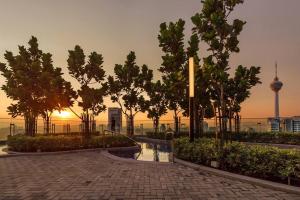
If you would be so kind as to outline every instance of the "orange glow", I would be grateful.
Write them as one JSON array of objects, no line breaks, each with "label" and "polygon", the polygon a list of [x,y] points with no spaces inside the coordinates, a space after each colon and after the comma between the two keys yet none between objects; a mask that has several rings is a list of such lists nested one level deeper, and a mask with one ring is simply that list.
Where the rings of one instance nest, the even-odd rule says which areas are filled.
[{"label": "orange glow", "polygon": [[66,111],[59,111],[61,112],[57,111],[54,111],[53,114],[54,117],[62,118],[62,119],[66,118],[70,118],[72,115],[70,112]]}]

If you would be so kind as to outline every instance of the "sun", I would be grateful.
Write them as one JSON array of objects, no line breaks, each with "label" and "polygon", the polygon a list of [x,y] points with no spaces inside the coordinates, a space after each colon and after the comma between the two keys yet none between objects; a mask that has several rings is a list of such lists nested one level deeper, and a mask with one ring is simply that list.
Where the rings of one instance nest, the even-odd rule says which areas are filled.
[{"label": "sun", "polygon": [[59,111],[61,112],[57,111],[54,111],[53,115],[56,117],[63,118],[70,118],[71,117],[71,113],[67,111]]}]

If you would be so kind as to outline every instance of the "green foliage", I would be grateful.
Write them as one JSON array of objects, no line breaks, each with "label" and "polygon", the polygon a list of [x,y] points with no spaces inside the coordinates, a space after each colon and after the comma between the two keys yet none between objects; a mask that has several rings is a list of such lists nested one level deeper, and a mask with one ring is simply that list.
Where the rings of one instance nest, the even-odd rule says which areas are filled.
[{"label": "green foliage", "polygon": [[2,86],[2,90],[4,90],[7,96],[13,100],[13,102],[8,108],[8,112],[12,117],[23,116],[26,122],[25,127],[26,134],[33,135],[35,134],[35,129],[36,119],[38,115],[42,115],[45,118],[49,118],[51,114],[54,110],[60,110],[66,107],[73,105],[73,98],[75,95],[70,83],[64,80],[62,76],[61,68],[56,68],[53,66],[52,55],[49,53],[43,53],[39,48],[37,38],[33,37],[28,41],[29,47],[27,49],[23,46],[19,46],[19,54],[15,56],[12,52],[6,51],[4,56],[7,61],[8,66],[0,62],[0,70],[5,78],[6,80],[6,84]]},{"label": "green foliage", "polygon": [[115,136],[92,136],[89,140],[84,137],[77,135],[70,136],[70,135],[64,136],[66,135],[49,135],[51,136],[40,135],[33,137],[26,136],[22,135],[17,135],[13,136],[9,136],[7,142],[10,151],[25,152],[48,152],[61,151],[81,149],[95,148],[112,147],[122,147],[133,146],[135,145],[133,141],[121,135]]},{"label": "green foliage", "polygon": [[[283,144],[296,145],[300,145],[300,134],[296,133],[280,132],[241,132],[237,133],[231,133],[230,138],[234,141],[244,142],[257,143]],[[215,138],[215,132],[204,132],[202,137],[211,138]],[[189,132],[181,132],[178,134],[173,135],[177,138],[183,137],[187,137],[189,134]]]},{"label": "green foliage", "polygon": [[231,144],[227,144],[221,156],[223,160],[223,169],[230,171],[237,172],[243,174],[262,178],[266,178],[275,177],[279,178],[291,176],[300,178],[297,173],[299,172],[300,156],[299,151],[293,150],[285,150],[274,147],[266,146],[255,145],[251,146],[235,142]]},{"label": "green foliage", "polygon": [[218,159],[218,155],[216,150],[216,146],[213,140],[205,138],[203,138],[195,140],[195,142],[191,143],[190,142],[188,137],[181,137],[183,138],[175,139],[174,142],[174,153],[178,158],[190,161],[201,164],[210,165],[210,162]]},{"label": "green foliage", "polygon": [[175,154],[178,158],[206,165],[210,165],[210,162],[216,160],[222,161],[223,165],[219,167],[224,170],[256,177],[270,179],[274,178],[281,179],[285,177],[295,177],[300,178],[300,152],[296,150],[285,150],[274,147],[257,145],[247,145],[236,142],[225,144],[223,151],[217,151],[216,145],[214,140],[205,138],[196,140],[194,143],[190,143],[188,137],[184,138],[176,139],[174,143],[175,150]]},{"label": "green foliage", "polygon": [[233,140],[244,142],[264,143],[283,144],[300,145],[300,134],[296,133],[278,132],[241,132],[239,133],[233,133],[232,136]]},{"label": "green foliage", "polygon": [[149,138],[153,139],[168,140],[172,140],[173,138],[173,133],[171,132],[146,132],[146,136]]},{"label": "green foliage", "polygon": [[156,82],[151,84],[149,88],[146,88],[147,95],[149,96],[149,100],[146,101],[147,106],[146,110],[148,114],[147,115],[148,118],[152,119],[154,123],[154,127],[156,132],[158,131],[159,121],[160,117],[165,114],[167,113],[167,103],[166,94],[167,90],[166,86],[159,81]]},{"label": "green foliage", "polygon": [[[80,101],[78,102],[78,106],[82,107],[83,111],[89,114],[89,110],[92,114],[97,115],[102,112],[105,111],[106,107],[104,103],[103,97],[107,95],[107,86],[104,82],[105,72],[102,65],[103,63],[103,59],[102,55],[95,52],[93,52],[88,56],[88,60],[86,62],[86,57],[83,50],[80,46],[76,45],[74,50],[69,50],[68,68],[70,75],[74,78],[80,83],[81,87],[78,91],[78,96],[80,97]],[[90,86],[96,84],[94,88]]]},{"label": "green foliage", "polygon": [[259,80],[258,76],[260,73],[260,67],[255,67],[253,66],[249,68],[244,67],[240,65],[236,68],[235,75],[234,77],[229,79],[228,82],[225,87],[225,93],[228,98],[227,104],[228,103],[231,107],[233,112],[240,112],[241,108],[240,109],[240,104],[245,101],[249,96],[250,98],[250,89],[256,85],[261,83],[260,78]]},{"label": "green foliage", "polygon": [[136,56],[134,52],[130,52],[128,55],[124,65],[116,64],[114,70],[115,76],[109,76],[108,79],[109,92],[112,101],[118,103],[121,108],[123,113],[130,119],[131,123],[130,131],[129,129],[127,134],[133,135],[133,119],[136,114],[140,112],[145,112],[147,107],[147,103],[144,97],[145,89],[151,87],[151,83],[153,76],[153,71],[149,69],[147,65],[142,65],[141,67],[136,64]]},{"label": "green foliage", "polygon": [[181,111],[181,106],[186,103],[188,99],[186,95],[187,90],[186,77],[187,70],[186,69],[186,53],[184,49],[184,28],[185,22],[180,18],[176,23],[170,22],[169,24],[163,23],[160,26],[160,31],[158,37],[159,45],[164,53],[162,57],[163,63],[159,70],[163,74],[162,78],[167,90],[166,93],[166,99],[168,102],[168,108],[174,112],[174,117],[176,122],[175,131],[178,132],[178,115]]},{"label": "green foliage", "polygon": [[[198,13],[191,18],[194,25],[193,32],[198,35],[201,41],[205,42],[208,46],[207,50],[209,54],[203,61],[202,73],[206,79],[207,88],[206,92],[210,94],[210,99],[214,104],[215,111],[218,111],[221,141],[221,147],[223,146],[224,140],[224,135],[226,127],[224,120],[226,118],[230,118],[230,131],[231,129],[231,118],[236,114],[236,131],[239,131],[239,119],[240,105],[250,94],[250,89],[254,86],[260,83],[258,76],[260,72],[260,67],[252,67],[248,69],[242,66],[237,67],[234,78],[230,78],[229,70],[230,68],[229,63],[230,55],[233,53],[237,53],[240,51],[238,38],[246,22],[239,19],[231,19],[230,15],[234,10],[236,6],[243,3],[243,0],[202,0],[203,5],[201,13]],[[211,105],[206,108],[211,110]]]}]

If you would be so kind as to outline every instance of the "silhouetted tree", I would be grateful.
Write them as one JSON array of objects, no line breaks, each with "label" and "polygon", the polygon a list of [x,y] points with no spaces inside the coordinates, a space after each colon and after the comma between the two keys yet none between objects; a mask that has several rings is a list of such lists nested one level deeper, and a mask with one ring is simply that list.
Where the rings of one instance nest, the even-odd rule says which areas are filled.
[{"label": "silhouetted tree", "polygon": [[51,116],[54,110],[62,111],[65,108],[71,107],[74,103],[74,99],[76,98],[76,92],[72,88],[71,84],[63,79],[62,75],[61,68],[56,68],[53,66],[52,55],[48,53],[43,55],[42,60],[42,66],[43,66],[41,75],[40,80],[40,86],[44,93],[44,97],[41,103],[42,107],[42,111],[41,114],[44,119],[45,123],[45,134],[49,134],[50,130]]},{"label": "silhouetted tree", "polygon": [[13,102],[8,108],[8,112],[14,117],[19,116],[23,116],[25,120],[25,135],[35,136],[37,124],[37,119],[40,114],[46,122],[46,133],[49,133],[49,124],[51,113],[57,109],[62,109],[73,104],[72,98],[74,93],[69,82],[66,82],[62,77],[61,68],[55,68],[52,63],[52,55],[49,53],[43,53],[38,47],[38,43],[37,38],[32,37],[29,42],[29,48],[27,49],[23,46],[19,46],[19,55],[14,56],[12,52],[6,52],[4,56],[8,63],[8,67],[2,63],[0,65],[0,70],[6,79],[6,84],[1,87],[6,92],[7,96],[13,100]]},{"label": "silhouetted tree", "polygon": [[191,18],[193,23],[196,26],[192,29],[197,33],[198,33],[202,41],[206,42],[209,46],[208,51],[212,54],[205,59],[207,70],[210,71],[212,83],[216,94],[219,118],[221,138],[220,147],[223,148],[224,140],[224,136],[226,124],[225,113],[226,110],[224,98],[224,83],[228,80],[229,76],[228,72],[229,68],[229,58],[231,53],[239,52],[238,43],[239,45],[238,36],[242,30],[245,22],[236,18],[232,22],[228,19],[231,13],[237,5],[243,3],[243,0],[202,0],[203,5],[202,11]]},{"label": "silhouetted tree", "polygon": [[105,72],[102,65],[103,63],[103,59],[102,55],[95,52],[93,52],[88,56],[88,60],[86,62],[86,57],[83,50],[80,46],[76,45],[74,50],[69,50],[68,67],[69,72],[71,76],[75,78],[80,84],[80,89],[76,92],[80,98],[78,102],[78,106],[82,107],[83,112],[81,116],[80,116],[75,113],[84,123],[84,131],[89,137],[91,132],[90,127],[91,121],[94,115],[97,115],[105,110],[106,108],[103,97],[107,95],[108,87],[104,80],[105,78]]},{"label": "silhouetted tree", "polygon": [[187,99],[186,92],[187,87],[186,76],[186,54],[184,48],[184,27],[185,23],[181,18],[175,23],[171,22],[167,25],[165,22],[160,25],[160,32],[158,36],[159,45],[164,53],[162,57],[163,62],[162,67],[158,70],[163,73],[162,79],[167,89],[166,94],[166,98],[168,101],[168,109],[174,112],[175,128],[176,135],[178,134],[179,128],[179,119],[178,115],[182,110],[182,105],[186,103]]},{"label": "silhouetted tree", "polygon": [[231,124],[231,120],[234,116],[235,118],[235,132],[239,133],[240,122],[240,118],[239,113],[241,110],[241,103],[245,101],[246,99],[250,97],[250,92],[251,88],[261,83],[260,79],[258,76],[260,73],[260,67],[255,67],[253,66],[249,68],[244,67],[240,65],[236,69],[234,77],[229,79],[227,86],[226,92],[224,92],[228,95],[227,102],[228,114],[230,122],[230,130],[232,130]]},{"label": "silhouetted tree", "polygon": [[150,87],[151,81],[153,77],[153,71],[148,69],[147,65],[142,65],[141,67],[136,64],[136,57],[134,52],[130,52],[124,65],[116,64],[114,68],[115,76],[109,76],[108,79],[109,92],[111,96],[111,100],[119,105],[122,111],[126,116],[129,123],[127,126],[127,134],[132,136],[134,133],[134,117],[137,113],[141,112],[145,112],[147,106],[146,101],[144,97],[145,93],[145,89]]},{"label": "silhouetted tree", "polygon": [[167,90],[165,85],[160,82],[162,81],[158,81],[156,82],[151,84],[149,88],[146,88],[146,91],[149,97],[149,99],[147,102],[147,117],[153,120],[153,122],[155,133],[159,132],[158,131],[159,125],[159,121],[160,117],[167,113],[167,105],[166,92]]}]

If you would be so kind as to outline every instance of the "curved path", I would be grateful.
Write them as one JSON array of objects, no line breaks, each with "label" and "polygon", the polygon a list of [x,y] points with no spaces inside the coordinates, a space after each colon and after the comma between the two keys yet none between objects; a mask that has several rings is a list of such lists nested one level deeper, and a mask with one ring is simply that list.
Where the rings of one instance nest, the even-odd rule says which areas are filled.
[{"label": "curved path", "polygon": [[154,164],[131,162],[116,161],[104,156],[98,152],[83,152],[77,153],[41,156],[25,156],[0,158],[0,200],[34,199],[38,200],[57,199],[65,200],[88,199],[195,199],[228,199],[232,200],[237,199],[247,199],[251,200],[256,199],[262,200],[277,199],[300,199],[300,196],[272,190],[216,176],[201,172],[175,164]]}]

